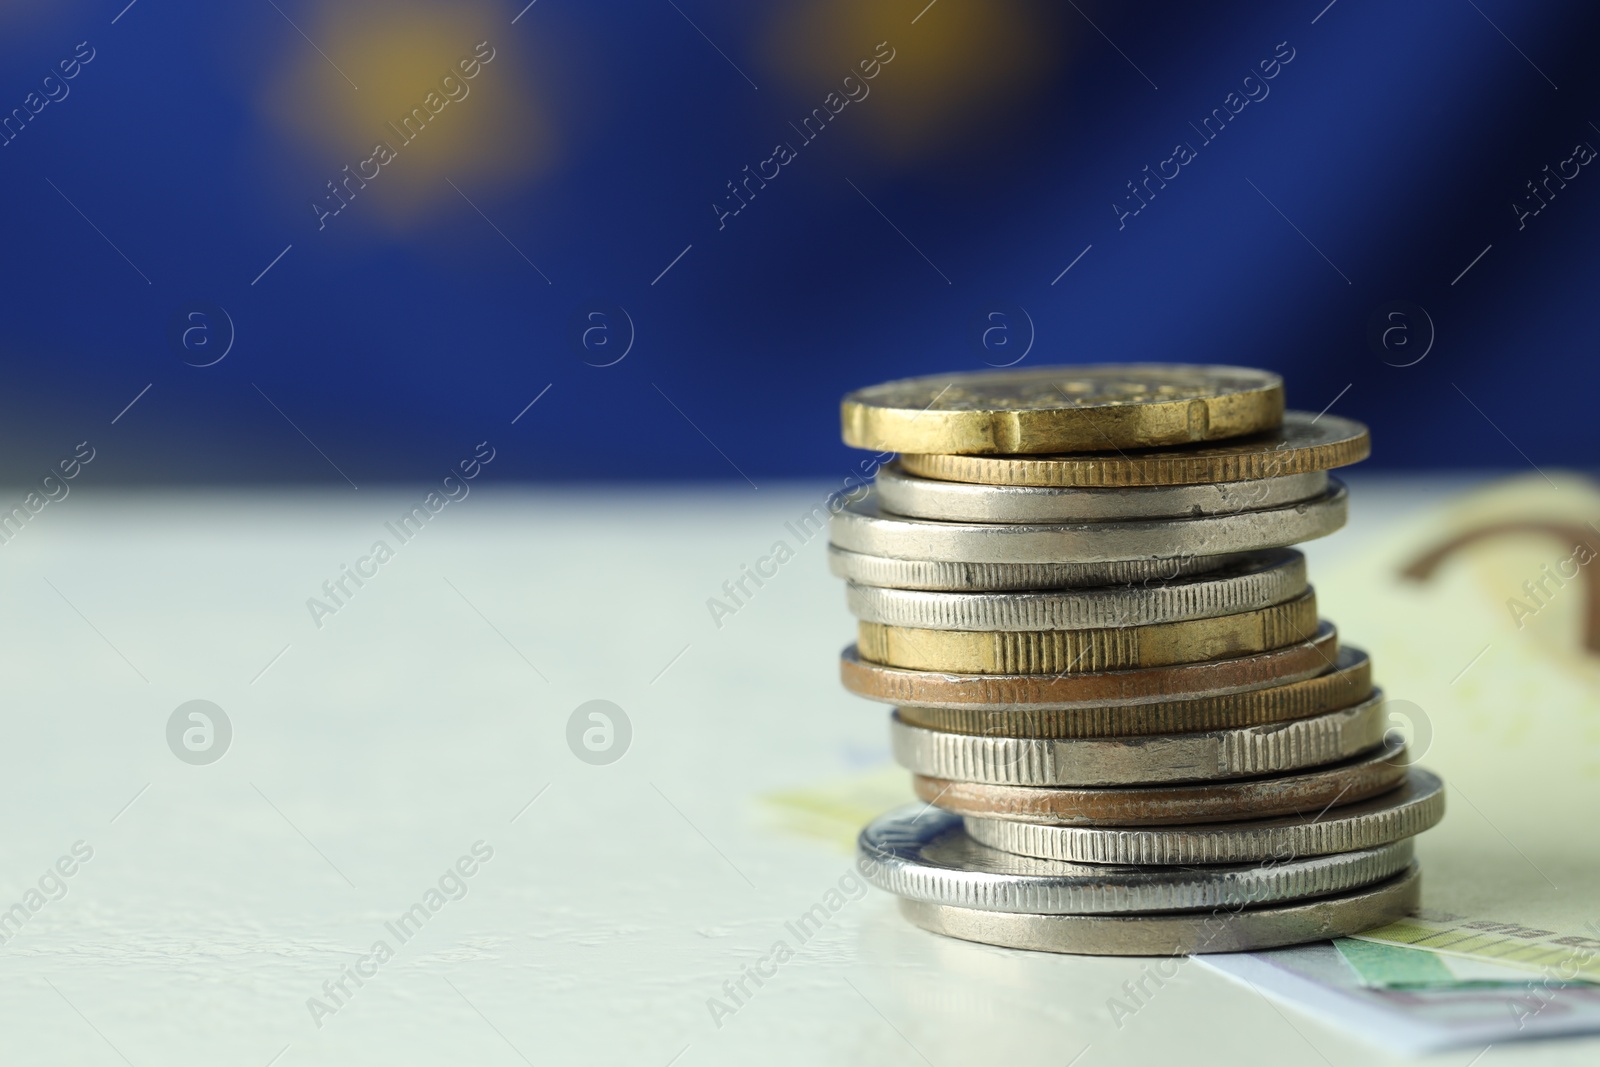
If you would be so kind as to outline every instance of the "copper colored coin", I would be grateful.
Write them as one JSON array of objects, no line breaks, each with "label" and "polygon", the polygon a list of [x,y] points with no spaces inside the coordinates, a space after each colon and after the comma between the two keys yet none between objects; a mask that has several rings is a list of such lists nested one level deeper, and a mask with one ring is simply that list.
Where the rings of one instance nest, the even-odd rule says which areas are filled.
[{"label": "copper colored coin", "polygon": [[970,735],[1049,739],[1146,736],[1230,729],[1295,720],[1358,704],[1369,697],[1373,689],[1371,663],[1365,652],[1348,645],[1339,649],[1335,666],[1311,678],[1243,692],[1185,700],[1161,700],[1125,707],[1052,708],[1022,707],[1010,710],[986,710],[979,708],[902,706],[897,710],[902,722],[929,729]]},{"label": "copper colored coin", "polygon": [[847,689],[866,698],[897,705],[1013,710],[1021,707],[1082,708],[1128,707],[1153,702],[1215,697],[1311,678],[1335,666],[1337,632],[1329,622],[1322,622],[1314,639],[1251,655],[1169,666],[1077,674],[956,674],[889,667],[862,660],[854,644],[841,654],[841,680]]},{"label": "copper colored coin", "polygon": [[1227,782],[1156,786],[1080,788],[1006,786],[954,781],[914,775],[912,780],[919,799],[957,814],[1056,825],[1103,826],[1187,825],[1320,812],[1336,804],[1352,804],[1396,787],[1407,775],[1404,743],[1386,744],[1362,756],[1309,771]]}]

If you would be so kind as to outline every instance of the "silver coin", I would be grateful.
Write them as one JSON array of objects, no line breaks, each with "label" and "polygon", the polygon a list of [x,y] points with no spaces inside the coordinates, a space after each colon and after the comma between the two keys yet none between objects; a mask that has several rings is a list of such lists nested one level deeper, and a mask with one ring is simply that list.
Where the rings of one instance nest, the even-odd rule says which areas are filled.
[{"label": "silver coin", "polygon": [[935,480],[908,474],[895,461],[879,470],[875,480],[879,506],[887,513],[934,520],[985,523],[1073,523],[1226,514],[1283,506],[1320,497],[1327,491],[1328,473],[1320,471],[1254,480],[1197,485],[1114,488],[1069,488],[993,485]]},{"label": "silver coin", "polygon": [[829,545],[829,564],[832,574],[859,585],[933,591],[1008,591],[1043,590],[1141,583],[1207,573],[1248,560],[1247,554],[1233,554],[1095,563],[1054,562],[1050,563],[982,563],[900,559],[848,551]]},{"label": "silver coin", "polygon": [[858,837],[862,871],[872,885],[901,897],[949,906],[1004,912],[1075,915],[1187,911],[1277,903],[1341,893],[1392,877],[1412,861],[1412,842],[1408,839],[1367,850],[1279,862],[1194,868],[1095,865],[1043,860],[1011,854],[980,844],[967,835],[959,817],[920,805],[909,805],[876,818]]},{"label": "silver coin", "polygon": [[897,589],[846,583],[848,608],[862,621],[912,628],[977,631],[1034,631],[1136,626],[1214,617],[1257,610],[1290,600],[1306,592],[1307,582],[1304,556],[1290,549],[1276,549],[1247,556],[1244,561],[1201,576],[1068,591],[988,593],[963,593]]},{"label": "silver coin", "polygon": [[1133,560],[1159,560],[1252,551],[1285,546],[1333,533],[1345,523],[1347,494],[1342,483],[1331,477],[1329,491],[1315,500],[1277,508],[1180,519],[1058,524],[953,523],[901,517],[882,513],[874,493],[862,494],[831,516],[830,539],[835,547],[858,553],[902,559],[981,563],[1092,563]]},{"label": "silver coin", "polygon": [[1311,820],[1302,815],[1190,826],[1138,828],[1055,826],[990,818],[966,817],[967,834],[990,847],[1032,857],[1078,863],[1165,865],[1230,864],[1288,857],[1316,855],[1375,847],[1413,836],[1438,824],[1445,812],[1444,784],[1433,773],[1413,766],[1406,781],[1396,789],[1364,801],[1330,808]]},{"label": "silver coin", "polygon": [[1086,739],[1040,739],[979,736],[926,729],[902,722],[897,712],[891,714],[891,747],[897,763],[916,774],[950,780],[1021,786],[1109,786],[1208,781],[1272,774],[1342,761],[1380,745],[1388,728],[1381,690],[1375,690],[1366,701],[1349,708],[1287,722],[1197,733]]},{"label": "silver coin", "polygon": [[904,918],[925,929],[951,937],[1009,948],[1089,955],[1135,955],[1158,956],[1257,950],[1342,937],[1387,924],[1414,912],[1420,903],[1420,873],[1414,863],[1400,874],[1368,887],[1314,901],[1238,909],[1219,908],[1212,911],[1137,915],[1057,915],[1012,913],[942,905],[901,897],[898,906]]}]

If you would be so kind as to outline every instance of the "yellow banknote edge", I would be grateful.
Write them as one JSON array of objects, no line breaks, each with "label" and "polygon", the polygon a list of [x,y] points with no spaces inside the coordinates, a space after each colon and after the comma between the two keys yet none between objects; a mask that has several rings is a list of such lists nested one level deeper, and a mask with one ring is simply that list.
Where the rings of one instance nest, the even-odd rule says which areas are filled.
[{"label": "yellow banknote edge", "polygon": [[1600,935],[1600,923],[1587,923],[1588,934],[1542,929],[1522,924],[1438,914],[1407,917],[1385,926],[1352,936],[1359,940],[1425,950],[1443,955],[1485,961],[1542,974],[1548,978],[1564,982],[1576,980],[1600,981]]}]

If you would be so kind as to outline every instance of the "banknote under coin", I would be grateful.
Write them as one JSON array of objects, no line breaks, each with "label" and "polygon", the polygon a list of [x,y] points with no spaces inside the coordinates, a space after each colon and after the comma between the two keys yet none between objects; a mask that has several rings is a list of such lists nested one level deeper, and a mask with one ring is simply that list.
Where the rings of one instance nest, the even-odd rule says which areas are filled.
[{"label": "banknote under coin", "polygon": [[[1205,954],[1196,957],[1202,965],[1249,985],[1259,994],[1309,1014],[1337,1030],[1399,1054],[1414,1055],[1459,1048],[1463,1065],[1493,1045],[1488,1057],[1503,1056],[1502,1042],[1600,1032],[1600,987],[1530,983],[1521,987],[1489,986],[1473,983],[1464,987],[1385,989],[1367,985],[1332,943],[1322,942],[1288,949],[1234,954]],[[1108,1002],[1108,1011],[1115,1014],[1119,1007]]]}]

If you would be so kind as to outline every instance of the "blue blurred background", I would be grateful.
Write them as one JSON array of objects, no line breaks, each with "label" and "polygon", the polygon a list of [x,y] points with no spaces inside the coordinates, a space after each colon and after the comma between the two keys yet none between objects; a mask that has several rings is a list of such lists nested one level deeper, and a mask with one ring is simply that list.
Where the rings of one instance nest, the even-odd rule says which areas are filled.
[{"label": "blue blurred background", "polygon": [[1595,5],[1472,0],[1127,5],[1016,0],[695,0],[367,2],[356,0],[0,2],[0,184],[5,206],[0,354],[0,476],[29,482],[89,440],[95,480],[141,483],[375,483],[435,478],[486,439],[496,448],[495,480],[841,478],[855,460],[838,440],[836,401],[848,389],[894,377],[1012,363],[1154,360],[1240,363],[1282,372],[1292,407],[1335,411],[1372,424],[1375,466],[1398,468],[1592,466],[1597,442],[1593,316],[1600,177],[1588,174],[1596,128]]}]

